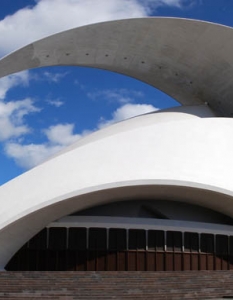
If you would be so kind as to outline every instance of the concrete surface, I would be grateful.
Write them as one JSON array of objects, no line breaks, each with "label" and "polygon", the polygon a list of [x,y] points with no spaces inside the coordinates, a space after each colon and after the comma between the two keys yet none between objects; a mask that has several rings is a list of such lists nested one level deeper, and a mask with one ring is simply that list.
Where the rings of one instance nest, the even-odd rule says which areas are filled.
[{"label": "concrete surface", "polygon": [[145,82],[161,90],[175,99],[183,105],[194,105],[208,102],[211,108],[220,116],[233,116],[233,67],[233,28],[201,21],[171,18],[141,18],[106,22],[77,28],[62,32],[33,43],[7,56],[0,61],[0,77],[22,70],[46,66],[63,65],[72,65],[98,68],[108,70],[130,76]]}]

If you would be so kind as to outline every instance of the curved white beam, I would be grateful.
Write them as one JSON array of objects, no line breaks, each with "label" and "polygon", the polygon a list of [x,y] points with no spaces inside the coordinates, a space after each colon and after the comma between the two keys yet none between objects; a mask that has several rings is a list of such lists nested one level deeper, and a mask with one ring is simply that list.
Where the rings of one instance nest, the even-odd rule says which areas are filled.
[{"label": "curved white beam", "polygon": [[207,102],[214,111],[223,116],[233,116],[233,54],[233,29],[225,26],[199,21],[169,18],[143,18],[139,19],[120,20],[91,25],[73,29],[54,35],[33,43],[7,56],[0,61],[0,77],[25,69],[57,65],[72,65],[99,68],[116,72],[136,78],[149,84],[165,92],[184,105],[192,105]]}]

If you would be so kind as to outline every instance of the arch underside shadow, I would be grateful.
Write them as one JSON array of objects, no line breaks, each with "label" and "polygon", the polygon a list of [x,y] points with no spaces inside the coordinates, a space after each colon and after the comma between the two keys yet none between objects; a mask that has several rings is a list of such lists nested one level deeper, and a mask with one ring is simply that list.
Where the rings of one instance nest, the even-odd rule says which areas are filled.
[{"label": "arch underside shadow", "polygon": [[[72,213],[97,204],[98,205],[108,203],[112,203],[116,201],[126,201],[138,199],[150,199],[154,201],[158,199],[167,199],[171,201],[181,201],[184,203],[197,205],[202,203],[202,207],[214,208],[217,210],[219,209],[215,206],[221,201],[225,203],[223,207],[227,206],[228,201],[232,201],[230,197],[213,191],[185,186],[153,185],[134,186],[128,186],[101,190],[92,193],[86,194],[61,201],[37,211],[31,214],[27,214],[25,217],[10,225],[0,234],[1,241],[6,242],[5,244],[11,246],[11,249],[8,249],[3,266],[5,266],[13,255],[21,246],[52,221]],[[20,245],[16,243],[14,245],[14,235],[20,235],[21,237]],[[34,223],[31,229],[31,232],[25,232],[25,224],[31,224]],[[187,226],[185,230],[190,231],[188,223],[186,224],[181,222],[179,226]],[[96,250],[90,250],[89,252],[96,255]],[[53,256],[57,254],[52,250],[50,254]],[[166,267],[161,267],[160,271],[167,270]],[[91,266],[92,270],[102,270]],[[124,249],[125,253],[124,255],[128,255],[126,249]],[[196,228],[194,227],[191,231],[195,232]],[[129,266],[128,266],[123,270],[128,270]],[[87,263],[85,258],[83,264]],[[203,206],[203,199],[205,199],[205,202]],[[175,226],[172,230],[177,230]],[[11,244],[7,240],[11,239]],[[170,228],[173,226],[171,221]],[[39,268],[43,268],[45,266],[40,266]],[[202,230],[201,226],[198,230]],[[26,264],[23,268],[27,268]],[[226,213],[227,209],[223,212]],[[32,252],[36,255],[36,252]]]},{"label": "arch underside shadow", "polygon": [[[0,265],[3,268],[18,249],[26,242],[51,222],[62,217],[89,207],[117,201],[125,201],[139,199],[149,199],[153,200],[160,199],[164,199],[174,201],[180,201],[186,203],[198,205],[223,213],[232,217],[233,213],[229,215],[229,211],[227,208],[232,201],[231,197],[224,194],[203,188],[198,188],[190,186],[178,185],[178,184],[174,186],[168,185],[134,185],[109,188],[105,187],[104,189],[81,195],[70,198],[66,198],[51,205],[46,206],[42,209],[36,210],[32,213],[25,214],[25,216],[12,223],[3,229],[0,233],[1,244],[6,246],[1,252]],[[34,224],[28,228],[28,224]]]},{"label": "arch underside shadow", "polygon": [[210,23],[192,20],[165,18],[143,18],[139,19],[120,20],[90,25],[62,32],[33,43],[11,54],[0,60],[0,77],[24,70],[46,66],[64,65],[83,66],[104,69],[119,73],[135,78],[159,89],[172,97],[183,105],[193,105],[207,103],[219,116],[233,116],[233,92],[232,83],[233,71],[231,67],[233,63],[233,32],[232,28]]}]

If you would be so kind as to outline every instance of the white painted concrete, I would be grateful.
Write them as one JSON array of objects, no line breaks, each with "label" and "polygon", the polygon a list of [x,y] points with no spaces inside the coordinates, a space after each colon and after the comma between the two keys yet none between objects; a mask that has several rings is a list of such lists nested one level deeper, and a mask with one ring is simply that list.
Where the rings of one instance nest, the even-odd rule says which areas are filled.
[{"label": "white painted concrete", "polygon": [[[150,114],[138,117],[119,123],[95,133],[77,142],[73,147],[0,187],[1,210],[0,219],[0,265],[4,266],[8,260],[18,248],[38,231],[54,220],[75,211],[95,205],[118,200],[128,200],[133,198],[164,199],[187,202],[207,207],[233,217],[233,155],[233,120],[228,118],[199,117],[201,109],[207,112],[207,107],[201,107],[196,115],[189,115],[187,106],[184,112],[165,112]],[[190,107],[191,112],[199,110]]]},{"label": "white painted concrete", "polygon": [[200,233],[218,234],[232,236],[233,226],[225,225],[196,222],[182,221],[170,220],[135,218],[116,217],[80,216],[70,216],[62,218],[57,222],[53,222],[46,226],[47,228],[54,227],[64,227],[68,228],[72,227],[99,228],[105,228],[109,229],[111,228],[134,229],[155,230],[172,231],[189,232]]}]

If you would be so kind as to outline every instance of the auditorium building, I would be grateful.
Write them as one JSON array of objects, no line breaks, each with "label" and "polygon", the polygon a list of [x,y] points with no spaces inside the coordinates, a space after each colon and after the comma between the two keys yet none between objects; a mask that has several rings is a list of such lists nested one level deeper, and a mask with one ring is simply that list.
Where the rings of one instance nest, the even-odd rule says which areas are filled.
[{"label": "auditorium building", "polygon": [[0,60],[0,78],[24,70],[46,66],[67,65],[91,67],[112,71],[135,78],[163,91],[178,101],[181,106],[135,117],[100,130],[85,137],[48,160],[0,187],[1,210],[0,227],[0,269],[11,270],[144,271],[207,270],[233,270],[233,54],[233,29],[225,26],[193,20],[169,18],[143,18],[106,22],[73,29],[59,33],[35,42],[8,55]]}]

